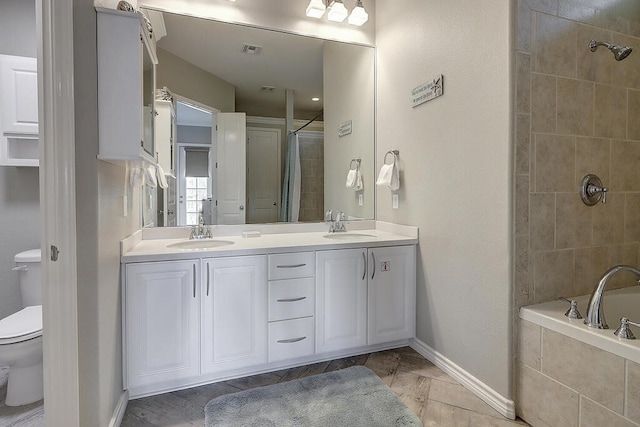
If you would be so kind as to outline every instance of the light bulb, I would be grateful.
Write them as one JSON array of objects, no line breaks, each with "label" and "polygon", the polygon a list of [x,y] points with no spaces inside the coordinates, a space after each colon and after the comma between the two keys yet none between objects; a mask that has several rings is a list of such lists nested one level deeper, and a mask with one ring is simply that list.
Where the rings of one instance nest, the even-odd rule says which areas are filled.
[{"label": "light bulb", "polygon": [[348,23],[354,25],[361,26],[368,21],[368,15],[363,6],[361,1],[358,1],[355,7],[349,17]]},{"label": "light bulb", "polygon": [[306,10],[306,16],[314,18],[320,18],[324,15],[326,8],[323,0],[311,0]]},{"label": "light bulb", "polygon": [[342,0],[334,0],[329,7],[328,20],[336,22],[343,22],[346,17],[348,16],[348,12],[346,8],[342,2]]}]

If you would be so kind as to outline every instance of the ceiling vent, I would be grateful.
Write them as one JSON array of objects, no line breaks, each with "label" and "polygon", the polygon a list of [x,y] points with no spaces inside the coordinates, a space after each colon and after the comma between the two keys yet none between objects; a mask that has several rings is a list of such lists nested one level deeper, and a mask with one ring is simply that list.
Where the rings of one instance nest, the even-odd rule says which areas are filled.
[{"label": "ceiling vent", "polygon": [[274,86],[262,86],[260,90],[261,92],[265,92],[270,93],[274,92],[275,88]]},{"label": "ceiling vent", "polygon": [[247,54],[256,55],[260,54],[261,50],[262,50],[262,46],[248,44],[244,44],[242,51]]}]

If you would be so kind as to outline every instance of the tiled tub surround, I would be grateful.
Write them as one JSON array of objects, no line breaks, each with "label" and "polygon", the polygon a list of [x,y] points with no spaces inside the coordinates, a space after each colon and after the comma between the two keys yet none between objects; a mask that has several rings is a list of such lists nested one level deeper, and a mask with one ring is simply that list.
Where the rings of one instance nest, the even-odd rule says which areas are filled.
[{"label": "tiled tub surround", "polygon": [[[606,5],[637,7],[637,0],[606,2],[599,0],[517,0],[516,99],[514,103],[514,173],[514,343],[523,342],[540,350],[542,338],[548,351],[555,332],[544,333],[537,325],[537,338],[517,337],[522,329],[525,334],[530,328],[518,326],[518,310],[524,306],[590,293],[601,275],[612,266],[619,264],[640,265],[640,167],[640,64],[640,24],[607,9]],[[587,395],[580,396],[575,388],[565,388],[544,366],[529,360],[515,348],[516,365],[521,367],[514,384],[518,414],[534,425],[576,425],[579,406],[584,420],[599,406]],[[579,184],[586,173],[596,173],[608,188],[607,203],[588,207],[579,200]],[[634,47],[634,53],[619,63],[608,50],[601,48],[592,53],[588,46],[590,38]],[[566,347],[573,339],[565,338],[564,364],[575,361],[577,367],[588,367],[589,363],[578,353],[571,354]],[[621,274],[609,283],[609,289],[635,285],[634,275]],[[563,413],[562,417],[544,422],[534,417],[532,408],[538,408],[542,414]],[[531,387],[547,390],[556,389],[566,392],[567,400],[550,393],[531,393]],[[619,320],[607,314],[609,325],[614,331]],[[561,412],[555,402],[567,402],[571,405]],[[638,371],[638,364],[624,362],[630,366],[629,372]],[[569,413],[572,423],[561,422]],[[614,425],[612,421],[590,425]],[[579,347],[590,347],[578,342]]]},{"label": "tiled tub surround", "polygon": [[[640,213],[640,118],[640,23],[612,15],[602,5],[612,3],[598,0],[518,0],[516,70],[514,187],[515,191],[515,309],[527,305],[590,292],[602,273],[615,264],[639,265]],[[608,189],[607,203],[588,207],[579,200],[579,184],[586,173],[597,174]],[[589,50],[590,38],[634,47],[634,53],[619,63],[607,49]],[[633,275],[620,275],[610,284],[619,287],[634,284]],[[637,0],[616,1],[637,7]]]},{"label": "tiled tub surround", "polygon": [[[621,316],[632,318],[640,316],[640,285],[628,288],[607,292],[605,296],[605,313],[610,329],[597,330],[586,327],[581,319],[571,320],[564,316],[569,304],[560,300],[522,308],[520,312],[518,373],[517,378],[518,383],[516,407],[519,416],[535,427],[548,426],[586,427],[591,426],[640,426],[640,341],[621,340],[613,335]],[[577,298],[579,309],[584,317],[589,296],[585,295]],[[632,327],[635,334],[640,334],[640,329]]]}]

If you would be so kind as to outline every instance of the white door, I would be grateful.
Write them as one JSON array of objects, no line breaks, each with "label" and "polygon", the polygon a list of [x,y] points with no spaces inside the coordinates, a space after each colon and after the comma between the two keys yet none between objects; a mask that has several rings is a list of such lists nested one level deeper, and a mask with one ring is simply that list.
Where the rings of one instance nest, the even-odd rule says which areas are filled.
[{"label": "white door", "polygon": [[245,207],[246,199],[246,113],[217,113],[217,153],[216,194],[218,218],[218,224],[244,224],[246,220],[246,212]]},{"label": "white door", "polygon": [[38,89],[37,62],[36,58],[5,55],[0,55],[0,94],[1,127],[3,134],[19,134],[38,135]]},{"label": "white door", "polygon": [[368,250],[369,259],[368,278],[368,344],[370,345],[404,339],[413,338],[415,333],[415,246],[399,246],[397,247],[383,247]]},{"label": "white door", "polygon": [[318,353],[364,346],[367,342],[367,274],[366,261],[367,253],[366,249],[349,249],[345,250],[318,251],[316,261],[316,326],[316,349]]},{"label": "white door", "polygon": [[136,387],[200,375],[200,288],[198,280],[199,260],[171,262],[155,262],[136,264],[127,264],[126,269],[125,300],[125,316],[126,370],[123,387],[130,389],[134,395]]},{"label": "white door", "polygon": [[279,129],[257,128],[247,128],[247,223],[272,223],[278,221],[280,201],[281,173],[280,159],[281,153],[281,135]]},{"label": "white door", "polygon": [[267,359],[267,284],[266,275],[267,267],[266,256],[244,256],[246,257],[212,258],[203,260],[202,294],[203,308],[202,368],[203,374],[265,363]]}]

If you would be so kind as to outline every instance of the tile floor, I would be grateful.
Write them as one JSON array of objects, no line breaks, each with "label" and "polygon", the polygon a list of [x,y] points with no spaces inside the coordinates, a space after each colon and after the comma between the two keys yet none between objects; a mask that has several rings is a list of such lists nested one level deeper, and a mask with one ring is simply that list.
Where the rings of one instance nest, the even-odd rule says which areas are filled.
[{"label": "tile floor", "polygon": [[[527,426],[522,420],[511,421],[506,419],[435,366],[412,349],[405,347],[397,349],[330,361],[222,382],[130,401],[121,425],[123,427],[149,427],[160,426],[169,427],[202,426],[204,422],[203,408],[211,399],[225,394],[340,369],[355,365],[363,365],[373,370],[423,422],[424,426],[461,427],[490,427]],[[22,408],[9,408],[0,403],[0,427],[11,426],[41,426],[43,413],[42,401]],[[5,387],[0,387],[0,401],[4,401]],[[0,368],[0,385],[4,383]]]}]

